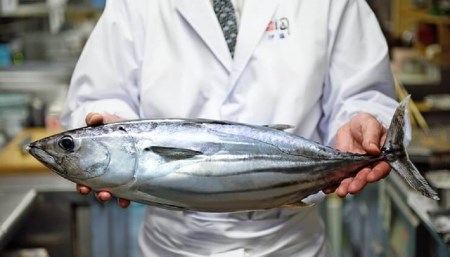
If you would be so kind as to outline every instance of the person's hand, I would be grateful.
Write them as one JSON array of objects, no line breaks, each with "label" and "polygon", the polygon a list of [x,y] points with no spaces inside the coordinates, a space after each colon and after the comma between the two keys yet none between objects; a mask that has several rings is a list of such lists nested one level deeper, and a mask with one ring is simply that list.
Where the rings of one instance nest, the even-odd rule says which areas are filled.
[{"label": "person's hand", "polygon": [[[359,113],[353,117],[350,121],[342,126],[338,131],[336,135],[336,139],[335,148],[341,151],[365,154],[379,155],[381,151],[381,147],[386,139],[387,131],[377,119],[368,113]],[[348,193],[355,194],[362,190],[366,184],[375,182],[387,176],[390,171],[390,165],[386,162],[379,162],[372,166],[364,168],[357,173],[355,177],[347,178],[343,180],[337,188],[328,188],[323,191],[326,193],[331,193],[336,191],[337,195],[344,198]]]},{"label": "person's hand", "polygon": [[[122,118],[115,115],[105,114],[93,113],[89,113],[85,119],[87,126],[96,126],[101,125],[107,123],[123,120]],[[100,191],[95,193],[96,198],[101,202],[106,202],[112,199],[112,194],[106,191]],[[85,195],[89,194],[92,190],[88,187],[80,184],[77,184],[76,188],[79,193]],[[118,203],[120,207],[125,208],[130,205],[130,201],[126,199],[119,198]]]}]

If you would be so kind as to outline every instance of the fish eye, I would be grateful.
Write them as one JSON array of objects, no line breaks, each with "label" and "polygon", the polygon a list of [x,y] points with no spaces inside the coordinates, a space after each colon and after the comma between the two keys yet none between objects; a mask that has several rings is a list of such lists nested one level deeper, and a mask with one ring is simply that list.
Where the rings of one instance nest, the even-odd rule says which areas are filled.
[{"label": "fish eye", "polygon": [[73,138],[70,136],[65,136],[61,138],[58,143],[60,147],[67,151],[73,151],[75,147],[75,144]]}]

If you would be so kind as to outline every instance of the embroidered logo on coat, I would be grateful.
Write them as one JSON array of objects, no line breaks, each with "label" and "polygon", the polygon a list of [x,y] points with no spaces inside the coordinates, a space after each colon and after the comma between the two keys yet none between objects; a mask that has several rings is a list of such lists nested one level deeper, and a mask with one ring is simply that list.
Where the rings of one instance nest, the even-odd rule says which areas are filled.
[{"label": "embroidered logo on coat", "polygon": [[266,29],[266,31],[268,39],[283,39],[287,38],[290,34],[290,23],[288,18],[284,17],[276,19],[270,21]]}]

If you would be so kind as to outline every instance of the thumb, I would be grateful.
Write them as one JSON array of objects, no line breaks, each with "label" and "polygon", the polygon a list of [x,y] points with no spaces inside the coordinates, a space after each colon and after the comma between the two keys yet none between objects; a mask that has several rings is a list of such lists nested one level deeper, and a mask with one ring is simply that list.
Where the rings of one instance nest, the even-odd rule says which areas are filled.
[{"label": "thumb", "polygon": [[85,121],[88,126],[95,126],[102,125],[104,123],[104,119],[103,115],[102,115],[98,113],[90,113],[86,115]]},{"label": "thumb", "polygon": [[363,138],[362,145],[365,151],[370,154],[374,154],[375,155],[380,154],[381,142],[383,137],[386,132],[386,130],[378,120],[377,120],[372,116],[368,116],[368,118],[363,122],[362,127],[362,136]]}]

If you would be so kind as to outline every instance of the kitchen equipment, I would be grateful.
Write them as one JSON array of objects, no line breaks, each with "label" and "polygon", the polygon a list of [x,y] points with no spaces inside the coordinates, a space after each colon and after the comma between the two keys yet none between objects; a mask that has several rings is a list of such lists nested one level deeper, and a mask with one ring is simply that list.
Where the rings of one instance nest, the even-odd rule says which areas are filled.
[{"label": "kitchen equipment", "polygon": [[444,110],[450,110],[450,94],[432,94],[426,96],[425,99],[426,104],[434,108]]},{"label": "kitchen equipment", "polygon": [[413,5],[418,8],[425,8],[427,6],[428,2],[427,0],[412,0]]},{"label": "kitchen equipment", "polygon": [[92,0],[92,6],[95,8],[99,9],[103,9],[105,7],[106,1],[107,0]]},{"label": "kitchen equipment", "polygon": [[23,146],[27,141],[31,141],[51,135],[59,131],[57,130],[47,130],[43,128],[27,128],[20,133],[3,148],[0,152],[0,176],[5,174],[22,173],[35,173],[41,173],[39,174],[51,172],[49,170],[30,155],[23,152]]},{"label": "kitchen equipment", "polygon": [[42,248],[33,248],[31,249],[21,249],[8,252],[5,253],[1,256],[4,257],[50,257],[46,249]]},{"label": "kitchen equipment", "polygon": [[0,14],[8,14],[12,13],[16,11],[18,6],[18,0],[0,0]]},{"label": "kitchen equipment", "polygon": [[29,116],[29,107],[31,99],[30,95],[26,93],[0,93],[0,129],[6,137],[8,139],[12,139],[16,135],[27,125],[27,121]]},{"label": "kitchen equipment", "polygon": [[0,68],[4,68],[9,67],[12,63],[11,59],[11,54],[9,48],[6,44],[0,44]]},{"label": "kitchen equipment", "polygon": [[438,189],[441,200],[439,201],[440,205],[440,208],[444,210],[450,209],[450,170],[434,170],[428,172],[425,175],[427,179],[433,187],[437,188]]},{"label": "kitchen equipment", "polygon": [[28,121],[28,126],[31,127],[45,127],[46,117],[46,105],[44,101],[38,97],[33,97],[33,98],[30,104],[30,113]]},{"label": "kitchen equipment", "polygon": [[55,34],[40,32],[30,32],[23,34],[24,52],[25,59],[29,61],[43,60],[52,61],[64,61],[77,59],[81,51],[84,44],[84,36],[78,31],[72,30],[70,31],[65,31]]}]

